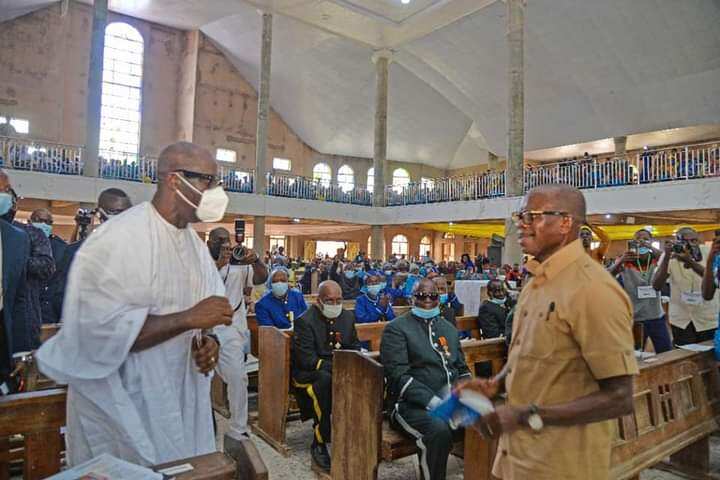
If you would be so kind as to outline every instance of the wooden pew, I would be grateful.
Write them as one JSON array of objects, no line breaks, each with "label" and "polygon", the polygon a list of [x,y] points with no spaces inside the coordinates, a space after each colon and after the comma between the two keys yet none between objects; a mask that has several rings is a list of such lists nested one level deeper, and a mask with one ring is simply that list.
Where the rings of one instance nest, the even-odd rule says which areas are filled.
[{"label": "wooden pew", "polygon": [[[388,322],[376,322],[372,323],[356,324],[356,328],[360,341],[369,342],[369,351],[379,351],[382,334]],[[480,339],[480,333],[478,328],[476,316],[456,317],[456,325],[459,331],[470,331],[473,338]]]},{"label": "wooden pew", "polygon": [[[390,428],[383,415],[384,377],[378,354],[374,352],[369,354],[352,351],[336,351],[333,362],[333,408],[332,429],[333,440],[331,477],[336,480],[376,480],[379,461],[390,461],[414,454],[418,451],[414,440]],[[483,441],[473,429],[466,429],[464,443],[464,478],[474,480],[489,480],[496,443]],[[476,362],[491,362],[496,373],[502,366],[506,353],[503,339],[471,340],[463,343],[462,348],[471,370]]]},{"label": "wooden pew", "polygon": [[[285,436],[287,419],[290,403],[290,376],[292,332],[278,330],[274,327],[258,327],[259,347],[258,410],[258,423],[252,426],[254,432],[280,453],[287,456],[289,452]],[[360,324],[356,325],[360,341],[370,341],[371,350],[379,350],[381,336],[387,321],[382,323]],[[464,329],[477,331],[476,317],[459,317],[458,326]],[[465,359],[470,360],[469,364],[473,364],[483,360],[471,356]],[[504,352],[504,343],[501,348]]]},{"label": "wooden pew", "polygon": [[[22,457],[23,463],[23,479],[28,480],[43,479],[60,471],[64,444],[60,429],[66,425],[66,388],[0,396],[0,437],[22,435],[23,439]],[[244,475],[238,478],[253,480],[268,480],[268,472],[259,453],[251,441],[236,441],[226,438],[225,443],[228,454],[216,453],[177,461],[162,466],[190,463],[195,467],[195,471],[176,477],[187,480],[232,479],[236,478],[236,472],[240,472]],[[10,460],[9,453],[3,452],[0,458],[0,476],[7,478],[7,467]]]},{"label": "wooden pew", "polygon": [[[652,466],[677,472],[688,478],[718,478],[709,473],[709,435],[718,428],[720,417],[720,374],[712,351],[697,353],[680,350],[674,350],[657,355],[652,362],[640,362],[640,373],[634,380],[634,413],[618,420],[611,457],[611,478],[619,480],[636,479],[641,471]],[[669,464],[661,463],[670,456]]]}]

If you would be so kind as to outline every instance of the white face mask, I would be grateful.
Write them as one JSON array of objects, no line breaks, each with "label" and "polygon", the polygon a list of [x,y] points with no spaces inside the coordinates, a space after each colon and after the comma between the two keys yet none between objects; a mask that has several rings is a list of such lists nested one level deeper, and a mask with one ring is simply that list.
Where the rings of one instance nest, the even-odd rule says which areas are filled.
[{"label": "white face mask", "polygon": [[342,312],[343,304],[335,305],[327,305],[321,303],[322,307],[322,312],[325,317],[329,319],[334,319],[340,316]]},{"label": "white face mask", "polygon": [[220,185],[201,192],[186,180],[183,176],[176,173],[177,176],[189,187],[201,196],[200,202],[197,206],[190,201],[178,190],[175,191],[184,201],[195,208],[195,212],[198,219],[203,222],[216,222],[222,219],[225,213],[229,200],[228,196]]}]

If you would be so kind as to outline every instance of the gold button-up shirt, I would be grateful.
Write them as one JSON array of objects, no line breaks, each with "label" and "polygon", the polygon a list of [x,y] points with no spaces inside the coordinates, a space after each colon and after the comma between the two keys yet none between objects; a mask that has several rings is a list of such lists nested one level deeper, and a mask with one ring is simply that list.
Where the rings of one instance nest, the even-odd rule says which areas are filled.
[{"label": "gold button-up shirt", "polygon": [[[600,390],[598,380],[639,373],[634,354],[632,329],[633,309],[629,299],[616,280],[582,249],[582,241],[578,240],[564,247],[542,263],[531,261],[526,266],[534,276],[523,289],[516,308],[508,362],[509,371],[506,381],[509,405],[523,407],[532,404],[547,406],[568,402]],[[564,479],[607,480],[609,473],[613,420],[574,426],[545,426],[538,434],[526,428],[500,437],[493,474],[504,480],[559,480]]]}]

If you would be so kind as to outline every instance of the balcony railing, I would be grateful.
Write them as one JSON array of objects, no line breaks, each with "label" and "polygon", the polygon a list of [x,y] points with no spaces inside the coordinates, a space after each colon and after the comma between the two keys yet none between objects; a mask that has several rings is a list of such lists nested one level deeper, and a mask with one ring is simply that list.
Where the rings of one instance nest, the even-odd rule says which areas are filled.
[{"label": "balcony railing", "polygon": [[[646,151],[624,157],[601,160],[577,160],[526,166],[524,172],[524,190],[545,184],[558,183],[569,184],[581,189],[590,189],[720,176],[720,142],[714,142]],[[385,204],[389,206],[472,200],[505,196],[506,172],[489,172],[466,176],[439,178],[403,186],[386,186],[384,192]],[[82,175],[84,162],[84,147],[13,137],[0,137],[0,167],[65,175]],[[284,174],[267,173],[267,194],[273,196],[335,202],[368,206],[373,204],[373,193],[362,185],[349,186],[340,183]],[[102,178],[151,183],[157,182],[157,158],[112,152],[101,152],[99,173]],[[254,173],[221,166],[220,174],[227,191],[249,193],[254,192]]]},{"label": "balcony railing", "polygon": [[69,175],[81,175],[83,166],[83,146],[69,145],[12,137],[0,137],[0,166],[6,168]]},{"label": "balcony railing", "polygon": [[267,194],[273,196],[296,198],[362,205],[372,205],[372,193],[365,186],[357,185],[350,187],[334,182],[311,179],[306,177],[268,173]]},{"label": "balcony railing", "polygon": [[395,186],[386,186],[385,191],[386,205],[391,206],[426,203],[473,200],[503,196],[505,191],[505,172],[485,172],[481,174],[433,179],[429,182],[411,183],[403,187]]}]

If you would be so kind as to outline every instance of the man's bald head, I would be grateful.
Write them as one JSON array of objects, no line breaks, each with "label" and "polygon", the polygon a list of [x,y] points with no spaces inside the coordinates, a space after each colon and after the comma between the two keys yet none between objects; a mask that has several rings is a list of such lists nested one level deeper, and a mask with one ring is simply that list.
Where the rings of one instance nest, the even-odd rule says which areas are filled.
[{"label": "man's bald head", "polygon": [[46,208],[39,208],[34,210],[31,214],[30,218],[30,222],[35,223],[44,223],[49,225],[53,225],[53,217],[51,212]]},{"label": "man's bald head", "polygon": [[579,228],[586,223],[586,202],[584,196],[580,190],[572,186],[561,184],[550,184],[541,186],[531,189],[526,196],[538,195],[542,196],[547,206],[553,210],[568,212],[575,220]]},{"label": "man's bald head", "polygon": [[109,215],[116,215],[132,207],[132,204],[128,195],[122,190],[118,188],[110,188],[101,192],[98,198],[98,207],[103,210]]},{"label": "man's bald head", "polygon": [[533,256],[542,261],[564,246],[576,240],[581,226],[586,224],[586,205],[582,193],[577,189],[569,185],[543,185],[531,190],[525,195],[520,211],[526,214],[516,221],[521,248],[526,253]]},{"label": "man's bald head", "polygon": [[166,147],[160,154],[158,161],[159,182],[163,182],[170,173],[182,170],[186,170],[206,174],[217,175],[217,163],[210,152],[206,149],[190,142],[177,142]]},{"label": "man's bald head", "polygon": [[224,243],[230,241],[230,233],[226,228],[222,227],[216,227],[209,232],[209,241],[213,243]]},{"label": "man's bald head", "polygon": [[331,297],[342,296],[342,290],[339,284],[332,280],[327,280],[320,283],[318,287],[318,297],[322,300]]}]

